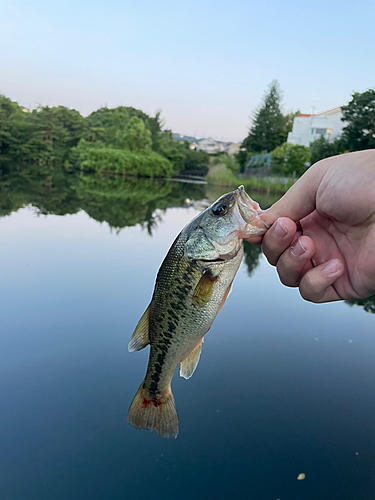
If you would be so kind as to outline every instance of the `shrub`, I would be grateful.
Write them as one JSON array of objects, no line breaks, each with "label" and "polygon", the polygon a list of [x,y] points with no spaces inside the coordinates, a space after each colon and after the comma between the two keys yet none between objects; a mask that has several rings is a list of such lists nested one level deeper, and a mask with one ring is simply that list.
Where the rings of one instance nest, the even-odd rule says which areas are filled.
[{"label": "shrub", "polygon": [[272,168],[274,172],[287,176],[295,175],[300,176],[305,172],[308,162],[310,161],[311,155],[310,149],[304,146],[290,144],[286,142],[279,146],[272,151]]},{"label": "shrub", "polygon": [[326,139],[323,135],[321,137],[310,143],[311,157],[311,163],[313,164],[322,159],[329,157],[338,155],[347,152],[345,140],[341,137],[332,140]]},{"label": "shrub", "polygon": [[218,156],[214,159],[213,165],[218,165],[223,164],[230,171],[234,173],[238,173],[240,169],[240,166],[233,157],[226,155],[223,154]]},{"label": "shrub", "polygon": [[154,152],[150,151],[135,152],[107,147],[81,147],[77,147],[78,157],[78,163],[82,169],[92,170],[102,173],[106,171],[110,171],[119,174],[125,174],[144,177],[166,177],[171,175],[173,168],[172,164],[165,158]]}]

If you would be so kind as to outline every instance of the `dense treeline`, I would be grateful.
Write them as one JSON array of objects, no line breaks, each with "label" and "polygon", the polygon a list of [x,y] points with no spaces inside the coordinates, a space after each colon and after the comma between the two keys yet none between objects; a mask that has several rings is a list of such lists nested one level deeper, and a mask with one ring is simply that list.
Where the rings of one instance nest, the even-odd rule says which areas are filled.
[{"label": "dense treeline", "polygon": [[0,161],[16,164],[36,162],[41,165],[62,163],[66,166],[76,166],[82,169],[102,172],[110,171],[122,174],[150,177],[166,177],[183,170],[208,170],[208,155],[201,151],[191,151],[188,144],[173,141],[171,130],[164,130],[159,111],[152,117],[140,110],[130,107],[121,106],[111,109],[102,107],[85,118],[76,110],[61,106],[52,107],[40,106],[30,112],[5,96],[0,95]]}]

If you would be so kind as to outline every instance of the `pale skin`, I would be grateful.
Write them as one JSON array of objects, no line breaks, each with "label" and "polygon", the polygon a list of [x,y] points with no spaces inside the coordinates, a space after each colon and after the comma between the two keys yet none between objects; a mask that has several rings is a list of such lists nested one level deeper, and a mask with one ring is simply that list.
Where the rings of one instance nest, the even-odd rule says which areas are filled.
[{"label": "pale skin", "polygon": [[261,215],[262,219],[272,226],[262,238],[262,249],[269,262],[275,266],[283,284],[290,287],[298,287],[301,295],[306,300],[317,303],[349,299],[365,298],[375,293],[375,150],[367,150],[324,159],[312,166],[279,201]]}]

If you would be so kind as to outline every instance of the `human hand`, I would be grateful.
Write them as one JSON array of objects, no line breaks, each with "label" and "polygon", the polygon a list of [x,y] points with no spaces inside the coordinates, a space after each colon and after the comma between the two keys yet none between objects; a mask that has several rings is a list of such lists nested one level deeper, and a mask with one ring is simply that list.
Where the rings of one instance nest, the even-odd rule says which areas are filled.
[{"label": "human hand", "polygon": [[313,302],[326,302],[344,299],[365,298],[375,293],[375,150],[367,150],[324,159],[312,166],[290,189],[280,200],[262,214],[261,218],[267,223],[272,225],[263,238],[262,248],[269,262],[277,268],[281,282],[287,286],[298,287],[303,298]]}]

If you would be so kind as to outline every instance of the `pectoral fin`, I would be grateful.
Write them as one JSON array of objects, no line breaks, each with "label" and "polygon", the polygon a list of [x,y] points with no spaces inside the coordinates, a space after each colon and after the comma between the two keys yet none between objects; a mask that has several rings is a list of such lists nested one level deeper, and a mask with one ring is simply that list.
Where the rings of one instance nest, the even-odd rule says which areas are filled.
[{"label": "pectoral fin", "polygon": [[133,333],[130,341],[128,345],[128,351],[132,352],[141,350],[149,344],[149,314],[150,304],[140,319]]},{"label": "pectoral fin", "polygon": [[203,339],[201,339],[190,353],[180,364],[180,376],[188,380],[193,374],[196,368],[200,358],[202,346]]},{"label": "pectoral fin", "polygon": [[216,277],[212,277],[209,273],[204,273],[201,278],[197,285],[193,294],[193,304],[200,307],[204,306],[209,300],[212,294],[213,288],[215,283],[217,279]]}]

